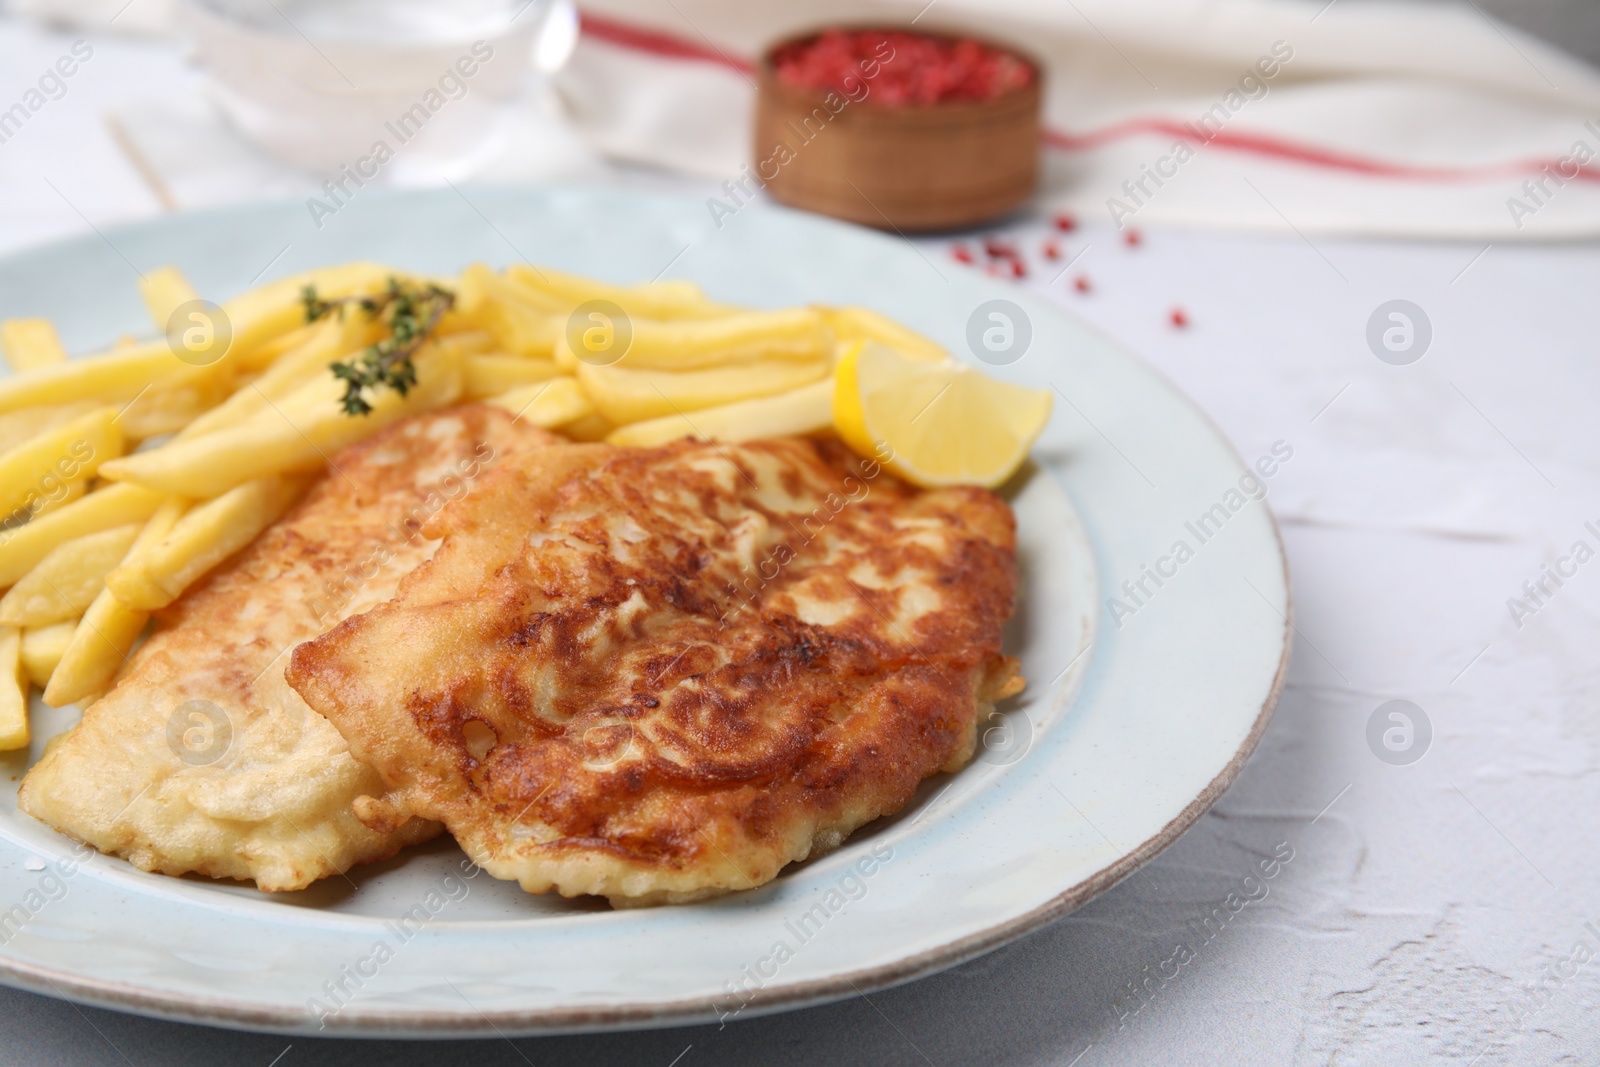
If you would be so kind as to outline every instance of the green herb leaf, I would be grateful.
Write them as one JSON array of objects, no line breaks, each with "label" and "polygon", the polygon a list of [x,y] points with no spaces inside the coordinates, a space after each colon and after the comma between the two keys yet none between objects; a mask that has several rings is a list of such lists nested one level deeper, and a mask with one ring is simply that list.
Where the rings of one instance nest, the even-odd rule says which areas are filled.
[{"label": "green herb leaf", "polygon": [[354,304],[365,314],[386,324],[390,335],[379,340],[350,361],[330,364],[331,373],[346,386],[340,404],[346,416],[362,416],[374,410],[367,397],[382,388],[391,388],[404,397],[418,381],[412,356],[431,334],[446,311],[454,305],[455,293],[435,285],[414,286],[391,277],[385,292],[379,296],[348,297],[330,301],[319,300],[314,287],[308,285],[301,291],[307,322],[316,322],[336,310],[341,317],[346,305]]}]

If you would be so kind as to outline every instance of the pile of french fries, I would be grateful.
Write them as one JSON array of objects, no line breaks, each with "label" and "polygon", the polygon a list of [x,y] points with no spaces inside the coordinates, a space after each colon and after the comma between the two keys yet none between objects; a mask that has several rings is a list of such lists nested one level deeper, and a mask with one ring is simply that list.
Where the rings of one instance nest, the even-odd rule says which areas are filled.
[{"label": "pile of french fries", "polygon": [[[0,380],[0,520],[0,725],[0,750],[27,747],[30,684],[53,706],[92,700],[109,687],[154,613],[281,516],[336,451],[407,415],[467,401],[486,401],[576,440],[650,446],[685,436],[734,441],[822,430],[832,423],[832,374],[840,346],[867,338],[931,360],[949,358],[940,346],[865,308],[802,307],[760,312],[715,304],[690,282],[672,281],[621,287],[521,264],[500,272],[475,264],[455,279],[414,278],[377,264],[353,263],[289,277],[247,292],[221,305],[233,330],[225,355],[200,367],[177,357],[165,334],[170,316],[198,295],[177,270],[168,267],[143,277],[140,291],[160,337],[146,342],[125,338],[108,351],[69,361],[51,323],[39,318],[0,322],[0,346],[14,374]],[[347,416],[338,401],[344,386],[328,369],[377,341],[383,326],[355,308],[308,324],[302,292],[310,284],[323,301],[380,293],[395,279],[441,284],[457,298],[414,357],[418,382],[405,395],[381,389],[367,415]],[[606,352],[620,329],[630,338],[619,358]],[[623,313],[587,311],[594,304]]]}]

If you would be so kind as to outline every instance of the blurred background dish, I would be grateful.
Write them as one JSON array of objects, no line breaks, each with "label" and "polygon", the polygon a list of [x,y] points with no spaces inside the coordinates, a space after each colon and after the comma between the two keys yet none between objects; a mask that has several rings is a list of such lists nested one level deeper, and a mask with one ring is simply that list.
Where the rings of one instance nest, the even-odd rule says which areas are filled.
[{"label": "blurred background dish", "polygon": [[1037,178],[1040,141],[1040,69],[1035,62],[1010,49],[971,37],[886,26],[823,30],[785,39],[767,50],[760,67],[752,166],[775,200],[875,228],[926,231],[976,225],[1015,209],[1033,194]]},{"label": "blurred background dish", "polygon": [[530,69],[546,76],[563,66],[577,38],[576,12],[570,0],[298,0],[189,0],[185,11],[216,102],[239,131],[286,163],[338,175],[343,168],[396,185],[431,184],[470,177],[504,149],[509,108],[523,90]]}]

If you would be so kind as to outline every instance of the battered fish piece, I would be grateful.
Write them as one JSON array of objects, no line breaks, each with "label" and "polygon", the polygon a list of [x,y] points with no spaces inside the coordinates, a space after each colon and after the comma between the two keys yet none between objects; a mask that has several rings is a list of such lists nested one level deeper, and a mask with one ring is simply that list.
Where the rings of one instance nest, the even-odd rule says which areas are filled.
[{"label": "battered fish piece", "polygon": [[129,659],[112,690],[86,710],[81,724],[54,740],[21,785],[19,807],[60,831],[148,871],[254,880],[263,891],[294,890],[436,835],[441,827],[421,819],[387,832],[368,829],[351,812],[353,798],[383,788],[377,774],[354,760],[338,731],[300,699],[281,676],[292,646],[392,596],[400,580],[438,547],[420,536],[421,523],[449,500],[466,496],[492,463],[560,439],[514,421],[501,409],[475,405],[411,418],[339,453],[302,501],[253,543],[164,611],[157,630]]},{"label": "battered fish piece", "polygon": [[361,798],[356,811],[372,826],[390,830],[414,816],[441,820],[479,866],[530,891],[604,895],[616,906],[688,901],[767,883],[787,864],[835,848],[857,827],[904,806],[925,776],[962,767],[975,752],[975,724],[995,700],[1021,690],[1016,661],[1001,654],[1001,628],[1012,612],[1016,580],[1013,515],[998,495],[972,487],[918,492],[835,443],[782,439],[737,445],[682,442],[651,450],[580,444],[544,450],[494,470],[471,496],[442,510],[426,532],[444,538],[436,555],[404,581],[396,598],[295,649],[287,678],[392,788],[388,796]]}]

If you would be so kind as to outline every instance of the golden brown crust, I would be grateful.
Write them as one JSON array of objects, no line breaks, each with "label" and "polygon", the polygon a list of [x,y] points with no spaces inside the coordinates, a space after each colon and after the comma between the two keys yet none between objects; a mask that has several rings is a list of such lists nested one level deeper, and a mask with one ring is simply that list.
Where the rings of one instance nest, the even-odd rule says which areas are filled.
[{"label": "golden brown crust", "polygon": [[[401,422],[333,456],[331,468],[287,515],[162,613],[156,631],[129,659],[111,692],[87,709],[82,722],[53,743],[23,783],[18,806],[61,831],[151,871],[255,880],[265,890],[297,889],[359,863],[379,860],[439,832],[438,824],[416,821],[375,831],[360,822],[350,808],[355,797],[382,788],[381,778],[354,760],[335,728],[309,709],[281,677],[288,649],[344,617],[388,599],[404,576],[433,551],[419,527],[451,498],[462,496],[490,465],[514,452],[559,440],[545,432],[517,425],[500,409],[474,405]],[[186,749],[174,741],[174,722],[182,738],[217,743],[217,751]]]},{"label": "golden brown crust", "polygon": [[913,490],[833,443],[787,439],[734,446],[686,442],[650,450],[578,445],[549,449],[493,471],[471,497],[440,512],[429,531],[445,538],[435,558],[408,577],[395,599],[296,649],[288,680],[393,787],[390,796],[357,807],[374,825],[390,825],[412,813],[443,820],[474,859],[497,876],[518,879],[527,890],[604,894],[618,904],[684,900],[765,883],[789,862],[836,846],[854,828],[904,805],[924,777],[970,760],[979,708],[1014,688],[1016,663],[1000,654],[1000,630],[1011,612],[1015,586],[1014,519],[1000,497],[980,489]]}]

